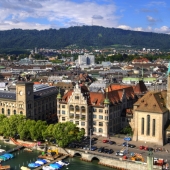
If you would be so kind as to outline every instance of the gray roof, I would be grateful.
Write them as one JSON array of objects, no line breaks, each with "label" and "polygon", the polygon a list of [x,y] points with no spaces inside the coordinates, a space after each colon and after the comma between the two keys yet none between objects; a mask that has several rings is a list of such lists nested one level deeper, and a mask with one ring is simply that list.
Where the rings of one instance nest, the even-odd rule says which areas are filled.
[{"label": "gray roof", "polygon": [[16,93],[11,91],[0,91],[0,98],[5,99],[17,100],[16,99]]}]

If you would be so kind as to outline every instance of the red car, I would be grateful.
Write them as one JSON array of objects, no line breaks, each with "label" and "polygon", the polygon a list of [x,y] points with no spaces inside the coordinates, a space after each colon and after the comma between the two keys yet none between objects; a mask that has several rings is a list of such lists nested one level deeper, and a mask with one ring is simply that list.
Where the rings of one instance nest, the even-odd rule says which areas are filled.
[{"label": "red car", "polygon": [[144,150],[148,151],[148,147],[146,146],[145,145]]},{"label": "red car", "polygon": [[139,148],[141,150],[143,150],[145,148],[142,144]]},{"label": "red car", "polygon": [[106,138],[105,140],[104,138],[103,143],[108,143],[109,142]]}]

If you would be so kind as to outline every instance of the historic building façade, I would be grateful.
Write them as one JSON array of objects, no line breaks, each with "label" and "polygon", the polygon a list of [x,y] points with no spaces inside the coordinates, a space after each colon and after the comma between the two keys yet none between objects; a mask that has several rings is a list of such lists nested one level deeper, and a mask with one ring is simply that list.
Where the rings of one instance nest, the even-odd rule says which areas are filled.
[{"label": "historic building fa\u00e7ade", "polygon": [[64,94],[63,98],[60,93],[57,96],[57,113],[59,122],[64,122],[69,121],[75,123],[80,128],[84,128],[87,136],[90,133],[91,129],[93,134],[100,135],[107,137],[107,136],[115,133],[120,131],[125,125],[129,124],[122,121],[122,113],[128,108],[133,108],[133,104],[138,100],[131,86],[112,85],[108,86],[104,92],[90,92],[87,87],[76,84],[73,90],[70,90]]},{"label": "historic building fa\u00e7ade", "polygon": [[3,114],[7,116],[18,114],[25,115],[27,118],[35,120],[45,120],[51,122],[53,122],[57,120],[56,110],[56,104],[57,106],[56,99],[57,91],[55,87],[53,87],[41,84],[39,85],[34,85],[33,83],[29,82],[18,82],[16,85],[16,91],[0,91],[0,108],[1,114]]}]

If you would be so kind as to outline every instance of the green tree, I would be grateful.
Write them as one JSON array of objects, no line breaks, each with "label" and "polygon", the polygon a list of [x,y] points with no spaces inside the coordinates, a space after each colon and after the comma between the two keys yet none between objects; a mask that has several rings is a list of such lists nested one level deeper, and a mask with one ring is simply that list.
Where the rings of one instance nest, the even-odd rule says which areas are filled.
[{"label": "green tree", "polygon": [[132,129],[129,125],[127,126],[120,131],[125,134],[132,135],[133,133]]},{"label": "green tree", "polygon": [[84,129],[81,129],[81,130],[77,127],[76,126],[76,125],[71,122],[66,122],[64,123],[58,123],[54,125],[53,131],[53,135],[55,138],[57,142],[60,147],[64,147],[66,146],[73,141],[78,141],[83,137],[85,133]]}]

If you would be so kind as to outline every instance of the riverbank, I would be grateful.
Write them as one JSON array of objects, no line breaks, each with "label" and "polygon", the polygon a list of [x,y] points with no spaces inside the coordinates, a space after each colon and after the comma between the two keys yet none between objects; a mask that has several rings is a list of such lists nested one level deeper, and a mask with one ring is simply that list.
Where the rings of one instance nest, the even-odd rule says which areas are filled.
[{"label": "riverbank", "polygon": [[[121,158],[116,158],[118,159],[109,156],[105,156],[96,154],[88,151],[83,151],[70,149],[66,148],[66,149],[55,146],[47,146],[52,150],[57,150],[59,154],[68,155],[71,157],[73,157],[77,155],[81,157],[80,158],[81,160],[90,162],[96,159],[98,160],[98,164],[118,169],[127,170],[132,170],[130,169],[136,170],[140,169],[141,170],[147,170],[148,168],[148,164],[146,163],[141,162],[135,163],[134,161],[124,160]],[[35,145],[35,142],[26,142],[28,141],[17,140],[22,143],[22,142],[32,144],[34,143]],[[35,149],[36,149],[40,151],[44,151],[45,150],[41,148],[37,145]],[[153,169],[156,170],[160,170],[160,166],[153,166]],[[15,144],[11,141],[4,141],[4,143]],[[0,139],[4,140],[3,139],[3,137],[0,137]]]}]

